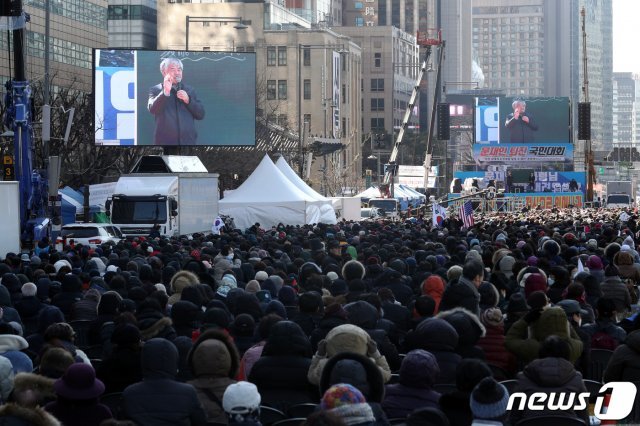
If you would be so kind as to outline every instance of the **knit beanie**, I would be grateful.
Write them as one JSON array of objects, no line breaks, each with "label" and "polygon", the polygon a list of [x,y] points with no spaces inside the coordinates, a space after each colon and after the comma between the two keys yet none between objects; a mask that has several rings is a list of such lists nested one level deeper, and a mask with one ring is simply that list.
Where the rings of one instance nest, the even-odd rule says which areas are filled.
[{"label": "knit beanie", "polygon": [[481,321],[485,326],[494,327],[500,326],[503,322],[503,317],[502,313],[500,309],[496,307],[492,307],[487,309],[482,312],[480,317]]},{"label": "knit beanie", "polygon": [[547,283],[545,278],[542,274],[534,273],[526,277],[525,286],[525,297],[529,297],[530,294],[536,291],[540,291],[547,292]]},{"label": "knit beanie", "polygon": [[471,393],[470,402],[470,406],[474,419],[496,419],[502,417],[506,411],[509,399],[509,394],[505,386],[499,383],[492,377],[486,377],[479,382]]},{"label": "knit beanie", "polygon": [[365,398],[359,389],[349,384],[342,383],[331,386],[324,394],[320,404],[322,409],[327,410],[333,409],[345,405],[362,403],[366,402]]}]

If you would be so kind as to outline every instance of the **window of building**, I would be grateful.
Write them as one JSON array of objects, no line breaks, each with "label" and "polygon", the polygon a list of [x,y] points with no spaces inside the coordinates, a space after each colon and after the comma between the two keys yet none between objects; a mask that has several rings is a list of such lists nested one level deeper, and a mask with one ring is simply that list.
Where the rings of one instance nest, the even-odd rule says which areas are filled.
[{"label": "window of building", "polygon": [[363,3],[360,1],[356,1],[354,4],[354,8],[357,10],[363,9]]},{"label": "window of building", "polygon": [[277,120],[277,124],[283,127],[288,127],[288,118],[286,114],[279,114]]},{"label": "window of building", "polygon": [[305,126],[309,129],[311,128],[311,114],[304,114],[303,117],[303,122]]},{"label": "window of building", "polygon": [[372,98],[371,101],[371,111],[384,111],[384,98]]},{"label": "window of building", "polygon": [[345,104],[346,102],[347,95],[346,86],[344,83],[342,86],[342,103]]},{"label": "window of building", "polygon": [[343,117],[342,120],[341,133],[341,137],[345,138],[347,135],[347,121],[346,117]]},{"label": "window of building", "polygon": [[278,46],[278,51],[277,49],[278,55],[278,66],[286,66],[287,64],[287,50],[286,46]]},{"label": "window of building", "polygon": [[287,98],[287,80],[278,80],[278,99],[282,100],[286,100]]},{"label": "window of building", "polygon": [[371,130],[374,131],[383,131],[385,126],[384,125],[384,118],[371,118]]},{"label": "window of building", "polygon": [[310,66],[311,64],[311,49],[309,48],[304,48],[303,51],[303,65],[306,66]]},{"label": "window of building", "polygon": [[381,53],[374,53],[374,65],[376,68],[380,68],[381,66],[381,57],[382,59]]},{"label": "window of building", "polygon": [[270,47],[267,47],[267,66],[275,66],[276,64],[276,47],[272,46],[268,46]]},{"label": "window of building", "polygon": [[311,98],[311,80],[309,79],[305,79],[304,81],[303,90],[304,94],[303,95],[305,100],[310,100]]},{"label": "window of building", "polygon": [[275,100],[276,98],[276,80],[267,80],[267,99],[270,100]]},{"label": "window of building", "polygon": [[369,89],[373,92],[383,92],[384,90],[384,79],[382,78],[374,78],[376,79],[371,79],[371,89]]},{"label": "window of building", "polygon": [[364,26],[364,18],[362,17],[355,17],[354,24],[356,26]]}]

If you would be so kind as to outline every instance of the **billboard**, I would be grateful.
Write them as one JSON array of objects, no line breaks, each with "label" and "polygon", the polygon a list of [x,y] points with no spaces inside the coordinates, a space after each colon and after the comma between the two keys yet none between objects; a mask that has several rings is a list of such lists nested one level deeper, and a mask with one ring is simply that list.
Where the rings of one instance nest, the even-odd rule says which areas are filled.
[{"label": "billboard", "polygon": [[255,53],[217,52],[111,50],[94,49],[95,143],[101,145],[126,146],[148,146],[152,145],[171,146],[197,145],[236,146],[255,145],[256,89],[256,64]]},{"label": "billboard", "polygon": [[[462,172],[460,171],[454,173],[454,177],[463,181],[468,178],[483,178],[485,182],[492,180],[496,182],[505,182],[505,192],[509,194],[540,193],[552,192],[553,193],[577,193],[586,194],[586,172],[560,171],[535,171],[531,169],[521,169],[519,168],[512,171],[513,175],[511,185],[506,184],[507,179],[506,172],[502,170]],[[534,176],[533,181],[528,177],[531,172]],[[522,172],[523,176],[518,176],[518,172]]]},{"label": "billboard", "polygon": [[531,167],[549,169],[571,169],[573,166],[573,145],[568,143],[524,143],[520,144],[512,143],[503,144],[494,142],[487,144],[482,144],[476,143],[473,147],[473,156],[477,165],[481,167],[485,167],[491,165],[516,165],[519,167]]},{"label": "billboard", "polygon": [[530,98],[492,97],[490,98],[476,98],[476,132],[475,137],[476,143],[486,144],[497,143],[571,143],[570,122],[570,108],[569,97],[538,97]]},{"label": "billboard", "polygon": [[332,72],[333,76],[332,93],[333,115],[333,138],[340,138],[340,129],[341,125],[340,118],[341,90],[341,54],[334,51],[332,58]]}]

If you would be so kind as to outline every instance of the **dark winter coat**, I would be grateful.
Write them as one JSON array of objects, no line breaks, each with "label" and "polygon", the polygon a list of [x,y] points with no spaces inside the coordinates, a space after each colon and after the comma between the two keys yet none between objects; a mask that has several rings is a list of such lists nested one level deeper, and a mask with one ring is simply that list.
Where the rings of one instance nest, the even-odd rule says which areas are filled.
[{"label": "dark winter coat", "polygon": [[610,298],[614,300],[617,312],[623,313],[631,309],[631,298],[628,290],[620,278],[616,276],[611,278],[611,277],[606,277],[605,281],[601,283],[600,287],[602,292],[602,297]]},{"label": "dark winter coat", "polygon": [[146,342],[142,350],[143,381],[132,385],[126,388],[123,393],[124,405],[126,416],[137,423],[144,425],[170,426],[177,425],[206,425],[206,416],[193,386],[175,381],[174,378],[178,368],[178,351],[172,343],[164,339],[155,338]]},{"label": "dark winter coat", "polygon": [[311,347],[307,337],[298,325],[290,321],[281,321],[273,326],[263,350],[262,355],[252,367],[248,380],[256,385],[262,397],[262,404],[285,410],[291,405],[308,402],[316,402],[319,398],[317,388],[307,380],[307,375],[311,362]]},{"label": "dark winter coat", "polygon": [[376,343],[379,351],[386,359],[392,371],[399,369],[401,361],[396,346],[392,343],[384,329],[376,328],[378,320],[378,312],[374,306],[367,302],[363,301],[357,301],[348,304],[343,308],[348,312],[349,323],[357,326],[365,330]]},{"label": "dark winter coat", "polygon": [[[177,88],[172,88],[169,96],[164,96],[161,83],[152,87],[149,92],[148,110],[155,116],[156,124],[154,134],[154,145],[196,145],[198,135],[195,124],[195,120],[202,120],[205,115],[204,107],[197,97],[196,93],[194,88],[183,83],[178,83]],[[187,104],[177,98],[177,89],[186,91],[189,98],[189,104]]]},{"label": "dark winter coat", "polygon": [[61,426],[62,424],[52,415],[48,413],[43,409],[39,407],[33,408],[24,407],[15,403],[9,403],[0,406],[0,426]]},{"label": "dark winter coat", "polygon": [[486,329],[477,316],[465,308],[459,307],[444,311],[441,310],[437,317],[445,320],[455,328],[459,337],[456,352],[463,358],[470,358],[485,359],[484,353],[481,347],[477,346],[479,339],[485,335]]},{"label": "dark winter coat", "polygon": [[[517,374],[517,384],[514,392],[523,392],[529,396],[536,392],[541,392],[545,393],[554,392],[574,392],[578,393],[587,391],[583,381],[582,375],[576,371],[572,363],[562,358],[549,357],[535,360],[526,366],[523,371]],[[525,410],[512,410],[510,416],[510,423],[515,424],[522,419],[547,415],[559,415],[571,417],[576,416],[584,420],[589,424],[588,413],[586,409],[576,412],[572,410],[558,411],[551,411],[547,409],[538,411]]]},{"label": "dark winter coat", "polygon": [[408,352],[413,349],[423,349],[431,353],[436,357],[440,369],[440,373],[437,378],[435,383],[442,384],[456,383],[456,370],[462,358],[455,350],[458,344],[459,337],[455,328],[446,321],[440,318],[427,318],[418,324],[415,330],[407,334],[404,344],[404,351]]},{"label": "dark winter coat", "polygon": [[627,336],[626,332],[623,328],[618,326],[612,321],[603,317],[602,319],[597,319],[595,323],[583,325],[581,328],[591,339],[595,333],[599,332],[603,332],[610,336],[617,341],[618,344],[624,343]]},{"label": "dark winter coat", "polygon": [[158,337],[164,338],[170,340],[174,340],[177,336],[174,328],[173,328],[171,319],[164,316],[161,312],[152,310],[140,312],[137,314],[138,326],[140,330],[143,341]]},{"label": "dark winter coat", "polygon": [[128,347],[119,347],[116,345],[112,353],[105,359],[101,363],[96,370],[96,375],[105,385],[105,394],[116,392],[121,392],[128,386],[142,380],[141,351]]},{"label": "dark winter coat", "polygon": [[617,347],[610,360],[604,373],[604,382],[619,381],[630,381],[640,385],[640,330],[636,330],[627,335],[625,343]]},{"label": "dark winter coat", "polygon": [[61,286],[61,292],[53,297],[51,304],[60,308],[64,314],[67,321],[73,320],[73,305],[82,299],[82,283],[78,277],[72,274],[64,275]]},{"label": "dark winter coat", "polygon": [[35,318],[38,314],[43,305],[37,297],[38,296],[27,296],[23,297],[15,303],[15,308],[18,312],[22,320],[26,320],[30,318]]},{"label": "dark winter coat", "polygon": [[97,398],[85,401],[71,400],[67,400],[58,396],[57,400],[46,405],[45,409],[59,420],[65,426],[99,426],[105,420],[113,418],[111,411],[107,406],[99,403]]}]

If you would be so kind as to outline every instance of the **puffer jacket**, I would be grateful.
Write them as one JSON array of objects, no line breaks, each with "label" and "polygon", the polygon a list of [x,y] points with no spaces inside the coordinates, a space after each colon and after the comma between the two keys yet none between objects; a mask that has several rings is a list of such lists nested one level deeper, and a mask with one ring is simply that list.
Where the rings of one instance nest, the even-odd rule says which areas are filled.
[{"label": "puffer jacket", "polygon": [[173,343],[165,339],[153,338],[145,343],[142,350],[142,357],[143,381],[129,386],[123,391],[124,409],[127,416],[138,424],[164,426],[180,425],[184,426],[195,425],[203,426],[207,423],[205,413],[201,405],[194,387],[188,384],[176,382],[174,378],[178,369],[178,351]]},{"label": "puffer jacket", "polygon": [[497,366],[507,372],[513,372],[516,366],[515,356],[505,348],[504,324],[498,325],[486,325],[486,335],[478,340],[478,346],[482,348],[485,356],[485,360],[488,364]]},{"label": "puffer jacket", "polygon": [[556,335],[568,341],[570,348],[570,362],[575,363],[581,355],[583,350],[583,343],[575,331],[570,325],[564,310],[559,307],[552,307],[543,311],[540,317],[537,321],[530,325],[523,319],[518,320],[509,330],[505,338],[505,347],[519,359],[524,361],[529,362],[537,358],[540,347],[542,343],[548,336]]},{"label": "puffer jacket", "polygon": [[636,330],[628,334],[624,343],[617,347],[612,356],[608,364],[604,373],[604,382],[619,381],[630,381],[640,385],[640,330]]},{"label": "puffer jacket", "polygon": [[[320,378],[325,365],[328,359],[341,352],[352,352],[357,354],[366,356],[368,350],[367,345],[370,338],[366,331],[359,327],[351,324],[345,324],[335,328],[328,333],[326,339],[326,355],[314,354],[307,375],[309,382],[316,385],[320,382]],[[384,381],[387,382],[391,376],[391,370],[384,356],[380,355],[375,358],[371,358],[381,371]]]},{"label": "puffer jacket", "polygon": [[[549,357],[535,360],[525,367],[524,370],[517,375],[517,384],[514,392],[523,392],[529,396],[537,392],[542,392],[546,394],[550,392],[572,392],[579,393],[587,391],[583,381],[582,375],[576,371],[572,363],[562,358]],[[522,410],[517,409],[511,410],[510,417],[511,424],[515,424],[522,419],[541,416],[549,415],[573,417],[577,416],[589,424],[589,418],[587,409],[582,410],[575,412],[573,410],[551,411],[547,409],[538,411],[527,410],[526,408]]]},{"label": "puffer jacket", "polygon": [[610,298],[614,300],[617,313],[623,313],[629,311],[631,308],[631,298],[628,290],[626,286],[618,276],[613,277],[606,277],[605,281],[601,283],[600,287],[602,292],[602,297]]}]

